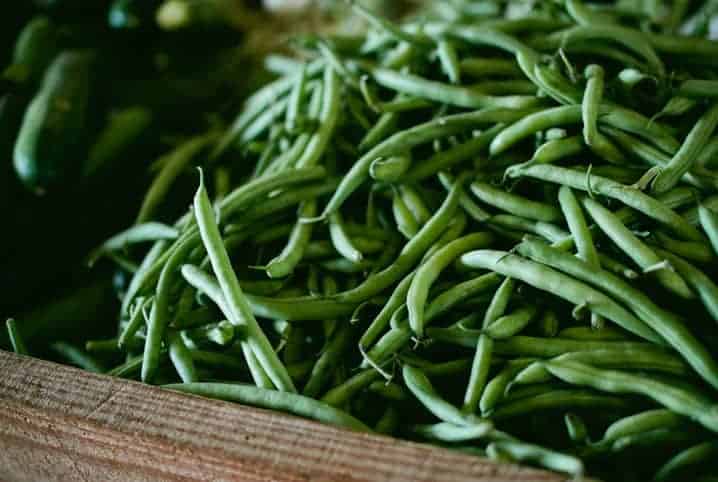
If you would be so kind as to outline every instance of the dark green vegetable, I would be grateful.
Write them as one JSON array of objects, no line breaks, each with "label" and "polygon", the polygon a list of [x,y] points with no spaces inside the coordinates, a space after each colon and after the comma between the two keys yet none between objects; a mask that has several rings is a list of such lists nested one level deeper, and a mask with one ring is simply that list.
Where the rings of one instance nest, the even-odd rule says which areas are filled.
[{"label": "dark green vegetable", "polygon": [[16,172],[22,182],[31,190],[42,193],[65,182],[79,170],[84,157],[83,147],[85,142],[94,53],[87,51],[68,51],[60,54],[48,69],[39,92],[28,106],[14,149],[14,164]]},{"label": "dark green vegetable", "polygon": [[37,83],[58,52],[59,35],[56,27],[51,20],[43,16],[38,16],[28,23],[18,37],[14,51],[11,65],[7,67],[3,73],[3,77],[19,84],[33,84]]}]

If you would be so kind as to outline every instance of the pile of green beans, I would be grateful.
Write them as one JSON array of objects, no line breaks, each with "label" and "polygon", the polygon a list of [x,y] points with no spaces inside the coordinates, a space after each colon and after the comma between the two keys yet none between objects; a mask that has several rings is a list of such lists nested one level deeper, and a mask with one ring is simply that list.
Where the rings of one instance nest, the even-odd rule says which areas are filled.
[{"label": "pile of green beans", "polygon": [[[395,25],[356,2],[350,3],[369,28],[365,36],[305,36],[295,41],[296,58],[272,56],[266,65],[279,76],[250,97],[227,127],[192,137],[159,162],[169,178],[195,164],[203,167],[191,209],[173,223],[157,216],[155,208],[166,196],[172,182],[156,178],[135,224],[92,252],[93,262],[116,262],[131,280],[123,290],[116,339],[88,341],[89,358],[73,354],[73,363],[185,392],[274,409],[358,430],[378,432],[480,453],[502,461],[533,464],[578,477],[587,474],[613,481],[715,480],[718,436],[718,238],[718,103],[718,45],[693,28],[691,37],[677,35],[682,23],[695,24],[703,2],[544,2],[467,1],[435,2],[417,20]],[[21,318],[8,323],[16,348],[26,353]],[[210,176],[218,165],[225,177]]]}]

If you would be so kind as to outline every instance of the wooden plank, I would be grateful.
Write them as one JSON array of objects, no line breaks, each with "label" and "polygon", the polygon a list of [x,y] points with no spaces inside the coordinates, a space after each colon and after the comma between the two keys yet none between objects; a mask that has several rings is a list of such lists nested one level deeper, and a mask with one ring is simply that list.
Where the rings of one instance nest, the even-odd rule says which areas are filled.
[{"label": "wooden plank", "polygon": [[566,480],[563,476],[529,468],[503,464],[434,447],[374,435],[348,431],[287,415],[245,406],[190,396],[138,383],[85,372],[69,367],[0,351],[0,481],[141,481],[174,480],[208,481],[225,480],[297,482],[301,481],[394,482],[545,482]]}]

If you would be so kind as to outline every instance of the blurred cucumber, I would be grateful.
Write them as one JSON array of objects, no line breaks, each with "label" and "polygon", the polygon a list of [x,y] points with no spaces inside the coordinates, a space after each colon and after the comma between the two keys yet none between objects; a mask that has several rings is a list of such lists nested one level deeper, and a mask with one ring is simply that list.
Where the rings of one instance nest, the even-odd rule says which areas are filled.
[{"label": "blurred cucumber", "polygon": [[43,74],[58,52],[58,35],[57,28],[50,19],[45,16],[37,16],[26,25],[18,36],[13,53],[12,63],[5,69],[3,76],[7,79],[18,84],[35,83],[41,79]]},{"label": "blurred cucumber", "polygon": [[19,179],[30,189],[38,193],[43,193],[69,179],[74,173],[78,172],[84,156],[82,152],[86,129],[94,54],[89,51],[67,51],[60,54],[48,69],[39,92],[33,99],[26,111],[14,150],[14,166]]}]

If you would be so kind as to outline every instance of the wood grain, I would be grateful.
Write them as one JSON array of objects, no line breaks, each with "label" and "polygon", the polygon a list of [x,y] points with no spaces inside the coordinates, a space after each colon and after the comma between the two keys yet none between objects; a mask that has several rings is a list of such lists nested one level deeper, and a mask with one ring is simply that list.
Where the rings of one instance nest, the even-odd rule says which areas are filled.
[{"label": "wood grain", "polygon": [[563,476],[533,469],[503,464],[434,447],[373,435],[348,431],[279,413],[186,395],[133,382],[89,373],[61,365],[0,351],[0,481],[147,481],[168,480],[215,481],[224,480],[297,482],[301,481],[394,482],[547,482],[566,480]]}]

